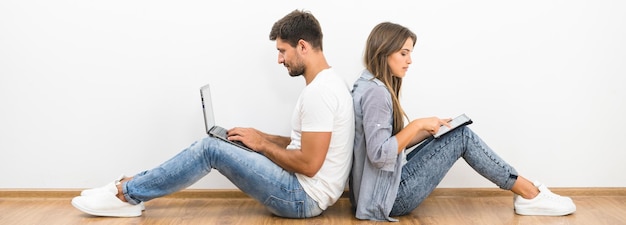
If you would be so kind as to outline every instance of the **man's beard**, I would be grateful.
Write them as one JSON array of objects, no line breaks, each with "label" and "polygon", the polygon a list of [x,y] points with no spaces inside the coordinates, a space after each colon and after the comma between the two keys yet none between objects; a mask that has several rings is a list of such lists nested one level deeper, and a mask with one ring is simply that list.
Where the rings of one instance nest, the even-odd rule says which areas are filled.
[{"label": "man's beard", "polygon": [[300,75],[304,74],[304,68],[298,68],[298,70],[289,70],[289,76],[293,77],[302,76]]},{"label": "man's beard", "polygon": [[295,77],[303,75],[305,71],[305,66],[301,65],[299,65],[292,67],[288,67],[288,72],[291,77]]}]

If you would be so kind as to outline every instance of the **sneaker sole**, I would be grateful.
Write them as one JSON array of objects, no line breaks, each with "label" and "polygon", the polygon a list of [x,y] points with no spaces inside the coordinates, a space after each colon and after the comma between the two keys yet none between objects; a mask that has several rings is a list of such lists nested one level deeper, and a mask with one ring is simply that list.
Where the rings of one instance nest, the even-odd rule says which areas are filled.
[{"label": "sneaker sole", "polygon": [[105,211],[95,211],[88,209],[84,207],[78,203],[73,199],[71,202],[72,205],[79,210],[85,213],[96,216],[115,217],[137,217],[142,215],[141,209],[139,212],[125,212]]},{"label": "sneaker sole", "polygon": [[[104,191],[99,192],[95,191],[86,192],[82,191],[81,194],[81,196],[89,196],[97,194],[102,192],[106,192]],[[143,202],[140,202],[139,205],[141,206],[141,210],[144,211],[145,211],[145,206]]]},{"label": "sneaker sole", "polygon": [[515,209],[515,213],[520,215],[531,216],[563,216],[568,215],[573,213],[577,210],[576,209],[572,209],[560,211],[554,211],[542,209]]}]

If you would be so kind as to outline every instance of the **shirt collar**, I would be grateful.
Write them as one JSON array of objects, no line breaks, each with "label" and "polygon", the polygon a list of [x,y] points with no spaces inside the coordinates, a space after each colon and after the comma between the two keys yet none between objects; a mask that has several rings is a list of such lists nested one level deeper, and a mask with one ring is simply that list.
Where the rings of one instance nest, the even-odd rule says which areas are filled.
[{"label": "shirt collar", "polygon": [[372,73],[366,69],[364,69],[361,75],[361,78],[367,80],[373,81],[374,82],[378,85],[385,85],[378,79],[376,79]]}]

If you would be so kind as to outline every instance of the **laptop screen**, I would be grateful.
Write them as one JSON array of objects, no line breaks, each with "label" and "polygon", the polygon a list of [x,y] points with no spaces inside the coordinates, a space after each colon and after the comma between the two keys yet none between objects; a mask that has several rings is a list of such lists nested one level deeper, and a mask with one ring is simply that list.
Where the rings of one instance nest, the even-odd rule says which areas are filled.
[{"label": "laptop screen", "polygon": [[211,99],[211,96],[209,84],[203,85],[200,89],[201,98],[205,125],[207,135],[209,131],[214,125],[215,127],[215,123]]}]

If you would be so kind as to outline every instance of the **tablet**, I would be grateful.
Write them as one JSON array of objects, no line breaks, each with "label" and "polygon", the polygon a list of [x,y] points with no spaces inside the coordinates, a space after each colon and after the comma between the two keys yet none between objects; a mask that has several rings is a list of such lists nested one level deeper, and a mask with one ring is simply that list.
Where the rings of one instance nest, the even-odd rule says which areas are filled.
[{"label": "tablet", "polygon": [[446,125],[441,126],[437,133],[434,136],[434,138],[438,138],[443,135],[456,128],[464,125],[468,125],[474,122],[466,115],[465,114],[461,114],[449,122],[450,127],[444,126]]}]

